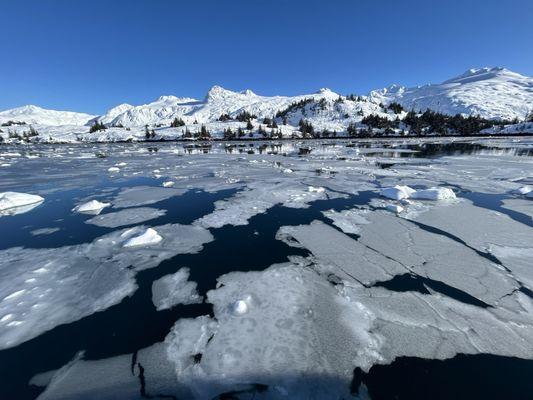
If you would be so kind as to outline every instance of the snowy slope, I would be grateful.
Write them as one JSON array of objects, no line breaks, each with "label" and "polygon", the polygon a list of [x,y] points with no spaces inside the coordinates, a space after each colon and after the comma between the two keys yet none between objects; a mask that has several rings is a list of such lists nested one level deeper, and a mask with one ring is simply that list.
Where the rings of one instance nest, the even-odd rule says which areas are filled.
[{"label": "snowy slope", "polygon": [[387,88],[370,92],[370,98],[384,103],[397,102],[403,105],[408,110],[412,109],[423,112],[426,108],[452,115],[460,113],[467,115],[479,115],[486,118],[523,119],[533,106],[533,78],[524,76],[500,67],[467,70],[464,74],[440,83],[411,88],[407,88],[396,85]]},{"label": "snowy slope", "polygon": [[88,114],[75,112],[49,110],[33,105],[29,105],[0,112],[0,124],[5,123],[9,121],[24,122],[28,124],[57,125],[84,125],[97,116]]},{"label": "snowy slope", "polygon": [[330,100],[337,99],[339,95],[327,89],[322,89],[314,94],[294,96],[260,96],[249,90],[238,92],[233,91],[217,86],[213,86],[202,101],[189,98],[179,98],[172,96],[163,96],[151,103],[134,107],[126,105],[119,106],[125,109],[117,113],[117,106],[98,119],[108,126],[116,126],[120,125],[127,127],[162,124],[167,125],[175,118],[180,118],[190,125],[195,122],[204,123],[217,121],[222,114],[229,114],[232,118],[244,111],[251,113],[259,118],[272,117],[279,111],[286,108],[291,104],[306,99],[314,99],[318,101],[324,98]]}]

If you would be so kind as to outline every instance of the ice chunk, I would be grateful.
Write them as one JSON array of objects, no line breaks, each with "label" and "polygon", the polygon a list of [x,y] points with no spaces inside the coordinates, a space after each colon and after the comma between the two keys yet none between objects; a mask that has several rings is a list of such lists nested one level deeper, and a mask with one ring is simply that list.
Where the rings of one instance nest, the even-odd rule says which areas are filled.
[{"label": "ice chunk", "polygon": [[179,304],[188,304],[201,303],[204,299],[197,293],[197,284],[188,280],[189,278],[189,268],[182,268],[174,274],[165,276],[153,282],[152,287],[152,302],[158,311],[168,309]]},{"label": "ice chunk", "polygon": [[522,195],[526,195],[530,193],[533,189],[531,186],[527,185],[525,186],[523,186],[513,191],[513,193],[519,194]]},{"label": "ice chunk", "polygon": [[390,188],[385,188],[380,191],[380,195],[394,200],[399,200],[409,198],[416,191],[408,186],[401,185],[397,185]]},{"label": "ice chunk", "polygon": [[175,182],[171,181],[165,181],[167,182],[163,182],[162,186],[166,188],[173,187],[175,184]]},{"label": "ice chunk", "polygon": [[393,204],[388,204],[387,206],[386,204],[386,209],[392,212],[397,213],[401,213],[404,209],[402,206]]},{"label": "ice chunk", "polygon": [[61,230],[57,227],[51,227],[49,228],[43,228],[37,229],[30,231],[31,235],[35,236],[44,235],[49,235]]},{"label": "ice chunk", "polygon": [[120,172],[120,168],[116,167],[110,167],[109,169],[108,167],[108,172],[113,173],[115,173]]},{"label": "ice chunk", "polygon": [[157,232],[157,231],[152,228],[147,228],[144,232],[136,236],[130,238],[122,245],[125,247],[148,246],[159,243],[163,239]]},{"label": "ice chunk", "polygon": [[112,204],[98,201],[99,200],[93,200],[86,202],[79,205],[72,210],[80,213],[95,214],[96,214],[100,213],[103,209],[110,206]]},{"label": "ice chunk", "polygon": [[309,192],[314,192],[321,193],[325,191],[325,188],[323,187],[319,187],[309,186],[308,189]]},{"label": "ice chunk", "polygon": [[25,193],[15,192],[2,192],[0,195],[0,215],[13,215],[22,213],[31,210],[44,201],[44,198],[40,196]]},{"label": "ice chunk", "polygon": [[438,188],[434,187],[429,189],[419,190],[411,194],[411,198],[418,199],[435,200],[456,199],[455,193],[451,189],[447,188],[441,188],[443,187]]},{"label": "ice chunk", "polygon": [[141,207],[137,208],[130,208],[97,216],[85,221],[85,223],[91,224],[102,227],[113,228],[129,225],[137,224],[157,218],[166,214],[166,211],[148,207]]}]

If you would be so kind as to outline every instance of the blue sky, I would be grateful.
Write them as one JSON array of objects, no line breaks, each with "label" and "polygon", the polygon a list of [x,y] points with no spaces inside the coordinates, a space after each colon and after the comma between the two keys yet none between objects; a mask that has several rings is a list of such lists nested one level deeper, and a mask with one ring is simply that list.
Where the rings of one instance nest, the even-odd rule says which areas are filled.
[{"label": "blue sky", "polygon": [[409,86],[445,80],[472,67],[503,66],[526,75],[533,76],[533,1],[529,0],[446,0],[344,0],[340,1],[238,0],[181,1],[161,0],[4,0],[0,7],[0,110],[32,103],[48,108],[100,113],[119,103],[143,104],[165,94],[202,98],[211,85],[218,84],[233,90],[250,88],[259,94],[300,94],[327,87],[340,93],[365,93],[372,89],[397,83]]}]

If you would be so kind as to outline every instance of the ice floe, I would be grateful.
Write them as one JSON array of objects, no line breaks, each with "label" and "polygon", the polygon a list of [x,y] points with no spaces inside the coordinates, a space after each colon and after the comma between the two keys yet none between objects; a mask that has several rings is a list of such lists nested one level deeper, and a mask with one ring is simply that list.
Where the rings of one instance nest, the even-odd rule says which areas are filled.
[{"label": "ice floe", "polygon": [[152,204],[168,199],[172,197],[182,195],[187,190],[169,188],[145,186],[137,186],[133,187],[122,189],[113,200],[113,204],[114,208],[118,208],[133,207]]},{"label": "ice floe", "polygon": [[97,216],[85,221],[85,223],[91,224],[102,227],[110,228],[114,228],[141,223],[164,216],[166,214],[166,210],[162,210],[148,207],[139,207],[137,208],[129,208]]},{"label": "ice floe", "polygon": [[164,276],[152,283],[152,302],[158,311],[168,309],[179,304],[188,304],[201,303],[203,299],[197,292],[197,285],[195,282],[189,281],[189,275],[190,273],[188,268],[182,268],[173,274]]},{"label": "ice floe", "polygon": [[[168,224],[155,227],[163,239],[157,242],[150,240],[150,245],[124,246],[130,240],[146,234],[147,228],[141,226],[130,229],[113,232],[96,239],[91,243],[47,249],[33,249],[17,247],[0,251],[0,318],[10,313],[14,316],[6,323],[0,322],[0,349],[11,347],[30,339],[58,325],[74,321],[118,303],[125,297],[132,294],[137,288],[134,277],[136,271],[155,267],[161,262],[178,254],[194,253],[200,250],[204,244],[214,239],[209,232],[201,227]],[[150,234],[150,239],[154,239],[155,235]],[[142,245],[147,242],[139,239]]]}]

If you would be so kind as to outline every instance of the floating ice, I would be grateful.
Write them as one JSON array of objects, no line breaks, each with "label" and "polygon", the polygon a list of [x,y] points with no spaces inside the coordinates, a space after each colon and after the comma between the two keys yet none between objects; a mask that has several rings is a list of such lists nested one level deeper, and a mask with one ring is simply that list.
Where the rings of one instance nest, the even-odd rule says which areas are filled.
[{"label": "floating ice", "polygon": [[158,311],[168,309],[179,304],[188,304],[201,303],[203,299],[197,292],[197,284],[188,280],[189,278],[189,268],[182,268],[174,274],[164,276],[152,283],[152,302]]},{"label": "floating ice", "polygon": [[416,191],[408,186],[398,185],[391,188],[385,188],[380,191],[380,195],[394,200],[399,200],[409,198]]},{"label": "floating ice", "polygon": [[113,173],[115,173],[120,172],[120,168],[116,167],[110,167],[109,169],[108,167],[108,172]]},{"label": "floating ice", "polygon": [[[157,231],[152,228],[148,228],[143,232],[136,236],[130,237],[123,245],[124,247],[147,246],[153,245],[159,243],[163,238],[159,235]],[[126,234],[130,232],[128,231],[123,233]],[[131,235],[126,235],[129,236]]]},{"label": "floating ice", "polygon": [[166,211],[148,207],[141,207],[137,208],[130,208],[121,210],[116,212],[108,213],[94,217],[84,222],[90,224],[102,227],[113,228],[129,225],[137,224],[151,220],[162,216],[166,214]]},{"label": "floating ice", "polygon": [[386,209],[392,212],[397,213],[401,213],[404,209],[403,207],[398,205],[392,204],[388,204],[387,206],[386,204]]},{"label": "floating ice", "polygon": [[104,203],[97,200],[93,200],[86,202],[79,205],[72,210],[80,213],[95,214],[96,214],[100,213],[103,209],[110,206],[112,204],[108,203]]},{"label": "floating ice", "polygon": [[287,207],[296,208],[304,208],[308,207],[308,203],[317,200],[327,198],[327,192],[318,190],[309,191],[308,188],[300,184],[289,180],[288,182],[258,182],[248,184],[248,190],[241,191],[227,200],[219,201],[215,202],[215,211],[195,221],[195,224],[208,228],[218,228],[228,224],[235,225],[246,225],[249,219],[256,215],[263,213],[277,204],[281,204]]},{"label": "floating ice", "polygon": [[526,195],[532,191],[533,189],[531,186],[527,185],[525,186],[523,186],[515,190],[513,190],[513,194],[514,193],[522,195]]},{"label": "floating ice", "polygon": [[175,182],[171,181],[167,181],[162,183],[162,186],[166,188],[173,187],[175,184]]},{"label": "floating ice", "polygon": [[56,227],[50,228],[43,228],[37,229],[30,231],[31,235],[36,236],[43,235],[47,235],[52,234],[56,232],[61,230],[60,228]]},{"label": "floating ice", "polygon": [[45,200],[41,196],[24,193],[16,192],[2,192],[0,195],[0,215],[14,215],[22,213],[29,211],[37,206]]},{"label": "floating ice", "polygon": [[115,208],[129,207],[146,205],[156,203],[160,201],[168,199],[175,196],[179,196],[186,192],[184,190],[180,189],[146,186],[138,186],[129,188],[122,189],[114,199],[113,204]]},{"label": "floating ice", "polygon": [[12,248],[0,251],[0,300],[0,317],[11,313],[13,317],[6,323],[0,321],[0,349],[11,347],[30,339],[58,325],[74,321],[118,303],[125,297],[132,294],[136,289],[134,276],[136,271],[157,266],[160,262],[179,254],[199,252],[204,244],[214,239],[209,232],[201,227],[168,224],[155,227],[163,239],[149,246],[122,247],[126,242],[146,232],[146,228],[142,226],[110,233],[95,240],[91,243],[47,249]]},{"label": "floating ice", "polygon": [[[405,267],[399,262],[392,258],[388,258],[337,230],[319,221],[315,221],[309,225],[291,226],[281,227],[276,235],[277,239],[285,241],[289,245],[308,249],[319,260],[321,265],[333,274],[345,280],[350,280],[368,285],[378,281],[387,280],[395,275],[407,272]],[[352,231],[351,225],[347,231]]]}]

